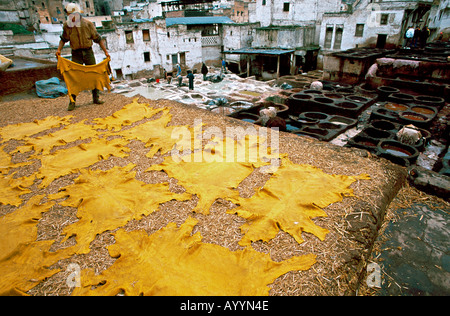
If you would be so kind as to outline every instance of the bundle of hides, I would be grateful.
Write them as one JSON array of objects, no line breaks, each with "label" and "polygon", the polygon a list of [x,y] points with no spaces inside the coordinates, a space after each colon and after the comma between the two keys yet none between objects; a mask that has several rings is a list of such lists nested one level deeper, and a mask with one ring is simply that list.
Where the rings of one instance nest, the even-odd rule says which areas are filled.
[{"label": "bundle of hides", "polygon": [[269,119],[267,123],[267,127],[270,128],[278,128],[280,132],[281,131],[286,131],[286,121],[282,118],[278,116]]},{"label": "bundle of hides", "polygon": [[55,77],[51,78],[46,80],[40,80],[35,82],[36,92],[37,95],[42,98],[56,98],[60,96],[68,94],[68,90],[64,84],[64,82],[60,82],[59,78]]},{"label": "bundle of hides", "polygon": [[391,58],[387,58],[383,57],[384,58],[378,58],[376,61],[376,63],[378,67],[378,73],[381,77],[384,74],[391,74],[392,72],[392,66],[395,60],[396,59]]},{"label": "bundle of hides", "polygon": [[6,71],[7,68],[13,64],[13,61],[10,59],[2,55],[0,55],[0,71]]},{"label": "bundle of hides", "polygon": [[394,61],[393,66],[394,70],[396,68],[406,67],[407,68],[415,69],[419,67],[420,63],[419,61],[412,60],[408,60],[398,59]]},{"label": "bundle of hides", "polygon": [[322,82],[318,81],[315,81],[311,83],[310,89],[315,90],[321,91],[323,90],[323,86]]},{"label": "bundle of hides", "polygon": [[387,58],[383,57],[384,58],[380,58],[376,60],[377,64],[380,66],[388,66],[393,64],[395,60],[396,59],[391,58]]},{"label": "bundle of hides", "polygon": [[374,63],[369,69],[365,77],[365,79],[370,78],[371,78],[375,77],[378,70],[378,67],[377,63]]},{"label": "bundle of hides", "polygon": [[267,108],[260,110],[260,117],[259,121],[261,122],[262,126],[266,126],[270,118],[272,118],[276,117],[277,113],[277,111],[275,107],[271,107]]},{"label": "bundle of hides", "polygon": [[400,142],[405,144],[412,145],[416,144],[422,137],[422,135],[420,131],[413,125],[407,125],[402,128],[396,135]]},{"label": "bundle of hides", "polygon": [[111,74],[111,69],[109,64],[110,57],[95,65],[81,65],[61,57],[58,57],[57,69],[61,72],[68,89],[69,96],[72,102],[74,101],[71,95],[78,95],[81,91],[97,89],[101,91],[106,88],[111,91],[109,75]]}]

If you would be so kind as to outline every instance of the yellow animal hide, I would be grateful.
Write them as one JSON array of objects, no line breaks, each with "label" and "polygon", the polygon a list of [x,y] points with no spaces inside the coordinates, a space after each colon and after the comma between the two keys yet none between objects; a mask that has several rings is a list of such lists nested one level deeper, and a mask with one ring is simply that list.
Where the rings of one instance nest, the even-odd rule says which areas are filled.
[{"label": "yellow animal hide", "polygon": [[[296,256],[284,261],[278,262],[272,261],[269,255],[255,251],[251,248],[232,252],[227,248],[215,244],[201,243],[202,237],[200,233],[191,234],[197,220],[189,218],[178,229],[175,223],[171,223],[149,237],[145,231],[126,232],[121,229],[115,233],[116,243],[108,247],[111,256],[118,258],[112,266],[97,276],[92,270],[83,270],[81,276],[82,288],[75,288],[73,295],[115,295],[121,291],[128,295],[195,296],[252,296],[267,295],[270,289],[267,285],[271,283],[278,277],[292,270],[308,270],[315,262],[315,255]],[[90,287],[100,285],[94,289]]]}]

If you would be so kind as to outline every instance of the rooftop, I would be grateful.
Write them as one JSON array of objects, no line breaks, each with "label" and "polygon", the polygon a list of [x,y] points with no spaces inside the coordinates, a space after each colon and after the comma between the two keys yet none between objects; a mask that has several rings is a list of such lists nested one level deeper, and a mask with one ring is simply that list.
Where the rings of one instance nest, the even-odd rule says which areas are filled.
[{"label": "rooftop", "polygon": [[258,48],[248,47],[246,48],[238,49],[234,50],[224,51],[225,54],[251,54],[270,55],[281,55],[295,52],[295,50],[284,49],[280,48]]},{"label": "rooftop", "polygon": [[223,16],[204,16],[202,17],[184,17],[170,18],[166,18],[166,26],[168,27],[174,25],[192,25],[215,24],[234,24],[234,23],[229,17]]}]

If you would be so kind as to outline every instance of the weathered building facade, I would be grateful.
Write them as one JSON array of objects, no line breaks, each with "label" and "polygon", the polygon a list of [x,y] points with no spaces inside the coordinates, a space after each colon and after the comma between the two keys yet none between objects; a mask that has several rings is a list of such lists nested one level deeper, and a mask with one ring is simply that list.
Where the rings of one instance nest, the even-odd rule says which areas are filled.
[{"label": "weathered building facade", "polygon": [[[283,73],[309,70],[322,67],[323,55],[356,47],[397,47],[403,45],[405,29],[409,26],[429,26],[433,38],[450,26],[450,0],[375,1],[371,0],[251,0],[221,1],[232,8],[231,17],[217,16],[217,2],[210,0],[196,1],[192,0],[180,1],[149,0],[143,1],[116,0],[74,0],[79,3],[88,19],[95,19],[96,25],[106,40],[112,59],[111,65],[115,76],[127,78],[151,73],[159,76],[165,71],[170,72],[178,62],[185,68],[197,68],[203,63],[219,65],[221,57],[225,57],[232,70],[240,73],[246,71],[250,55],[260,59],[259,65],[266,70],[274,72],[278,66],[270,61],[276,59],[269,55],[259,58],[254,54],[233,54],[233,51],[251,52],[243,49],[289,50],[289,54],[280,54]],[[0,0],[0,21],[28,25],[37,25],[42,32],[25,36],[14,35],[9,31],[2,31],[0,49],[7,46],[10,52],[20,55],[53,58],[62,30],[61,25],[66,16],[63,11],[65,0],[20,0],[12,3]],[[93,45],[98,61],[105,57],[98,46]],[[103,19],[91,14],[111,12],[113,17]],[[66,49],[67,56],[71,50]],[[94,7],[94,3],[102,8]]]},{"label": "weathered building facade", "polygon": [[[183,70],[201,67],[202,62],[219,64],[221,53],[223,49],[223,23],[233,23],[229,18],[221,17],[199,17],[163,18],[159,17],[148,21],[123,23],[117,23],[113,29],[98,30],[106,40],[108,49],[111,56],[111,67],[115,76],[119,78],[131,78],[143,76],[162,76],[164,71],[171,72],[178,63]],[[94,46],[94,52],[100,59],[104,56],[99,46]]]}]

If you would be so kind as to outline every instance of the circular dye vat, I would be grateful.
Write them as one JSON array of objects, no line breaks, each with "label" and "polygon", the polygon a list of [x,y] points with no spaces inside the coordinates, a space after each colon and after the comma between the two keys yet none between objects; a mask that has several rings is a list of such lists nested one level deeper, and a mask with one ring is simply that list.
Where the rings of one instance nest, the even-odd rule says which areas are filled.
[{"label": "circular dye vat", "polygon": [[238,92],[241,94],[248,95],[250,96],[257,97],[261,96],[261,93],[247,90],[243,90]]},{"label": "circular dye vat", "polygon": [[308,90],[303,90],[303,93],[308,94],[317,94],[321,95],[322,93],[322,92],[318,90],[306,89]]},{"label": "circular dye vat", "polygon": [[382,120],[377,120],[379,121],[373,121],[372,120],[371,125],[377,129],[382,129],[380,130],[388,131],[395,130],[395,125],[390,122]]},{"label": "circular dye vat", "polygon": [[376,147],[377,144],[374,142],[370,140],[366,139],[367,140],[360,140],[358,143],[364,146],[372,147]]},{"label": "circular dye vat", "polygon": [[398,89],[393,87],[385,86],[381,86],[376,89],[380,92],[387,93],[391,94],[389,93],[398,93],[401,91]]},{"label": "circular dye vat", "polygon": [[368,99],[360,96],[352,95],[351,95],[346,97],[347,99],[353,102],[364,103],[366,103],[370,100]]},{"label": "circular dye vat", "polygon": [[410,164],[417,158],[419,154],[418,150],[413,147],[394,140],[383,140],[378,144],[378,148],[379,152],[389,159],[389,156],[397,158],[401,158],[407,160]]},{"label": "circular dye vat", "polygon": [[301,115],[309,119],[313,119],[322,120],[327,118],[329,116],[325,114],[320,112],[306,112]]},{"label": "circular dye vat", "polygon": [[417,121],[422,122],[427,120],[428,118],[425,116],[421,114],[414,112],[404,112],[400,114],[401,117],[408,120]]},{"label": "circular dye vat", "polygon": [[355,93],[354,89],[350,88],[338,88],[334,90],[336,91],[336,92],[340,94],[346,94],[344,95],[353,94]]},{"label": "circular dye vat", "polygon": [[325,104],[330,104],[334,103],[333,99],[332,99],[325,97],[316,97],[315,96],[314,101]]},{"label": "circular dye vat", "polygon": [[419,95],[421,96],[416,96],[415,99],[416,103],[422,104],[424,105],[436,107],[440,107],[444,105],[445,104],[445,100],[444,99],[440,97],[429,96]]},{"label": "circular dye vat", "polygon": [[403,93],[391,93],[388,98],[393,101],[396,102],[412,102],[414,99],[415,98],[411,95]]},{"label": "circular dye vat", "polygon": [[299,94],[293,94],[292,97],[294,99],[305,100],[309,100],[313,98],[313,96],[309,94],[297,93]]},{"label": "circular dye vat", "polygon": [[327,130],[318,128],[307,127],[303,129],[303,132],[309,133],[322,136],[326,136],[329,132]]},{"label": "circular dye vat", "polygon": [[364,129],[364,133],[370,137],[377,139],[389,138],[391,134],[388,132],[387,131],[371,127]]},{"label": "circular dye vat", "polygon": [[341,94],[327,93],[323,95],[325,96],[325,97],[333,99],[341,99],[344,97]]},{"label": "circular dye vat", "polygon": [[342,102],[336,103],[336,107],[337,106],[348,109],[354,109],[358,107],[358,105],[352,102],[346,101]]},{"label": "circular dye vat", "polygon": [[400,104],[391,102],[389,102],[384,105],[385,108],[394,111],[404,111],[408,109],[409,108],[405,105]]},{"label": "circular dye vat", "polygon": [[412,154],[410,152],[402,148],[396,147],[398,146],[387,145],[383,145],[382,148],[388,153],[398,157],[408,157]]},{"label": "circular dye vat", "polygon": [[435,114],[435,111],[432,109],[425,107],[417,106],[415,106],[411,108],[412,111],[417,113],[427,115],[431,115]]},{"label": "circular dye vat", "polygon": [[235,118],[239,119],[246,122],[253,123],[259,119],[259,116],[255,114],[246,112],[241,112],[240,114],[239,112]]},{"label": "circular dye vat", "polygon": [[350,125],[355,123],[356,121],[349,118],[341,117],[333,117],[328,121],[339,125]]},{"label": "circular dye vat", "polygon": [[369,138],[363,136],[357,135],[357,136],[353,138],[353,142],[357,145],[365,147],[371,147],[373,148],[377,146],[378,142]]},{"label": "circular dye vat", "polygon": [[322,129],[326,129],[330,130],[339,129],[341,128],[341,126],[336,124],[330,123],[321,123],[317,125],[319,126],[318,127]]}]

